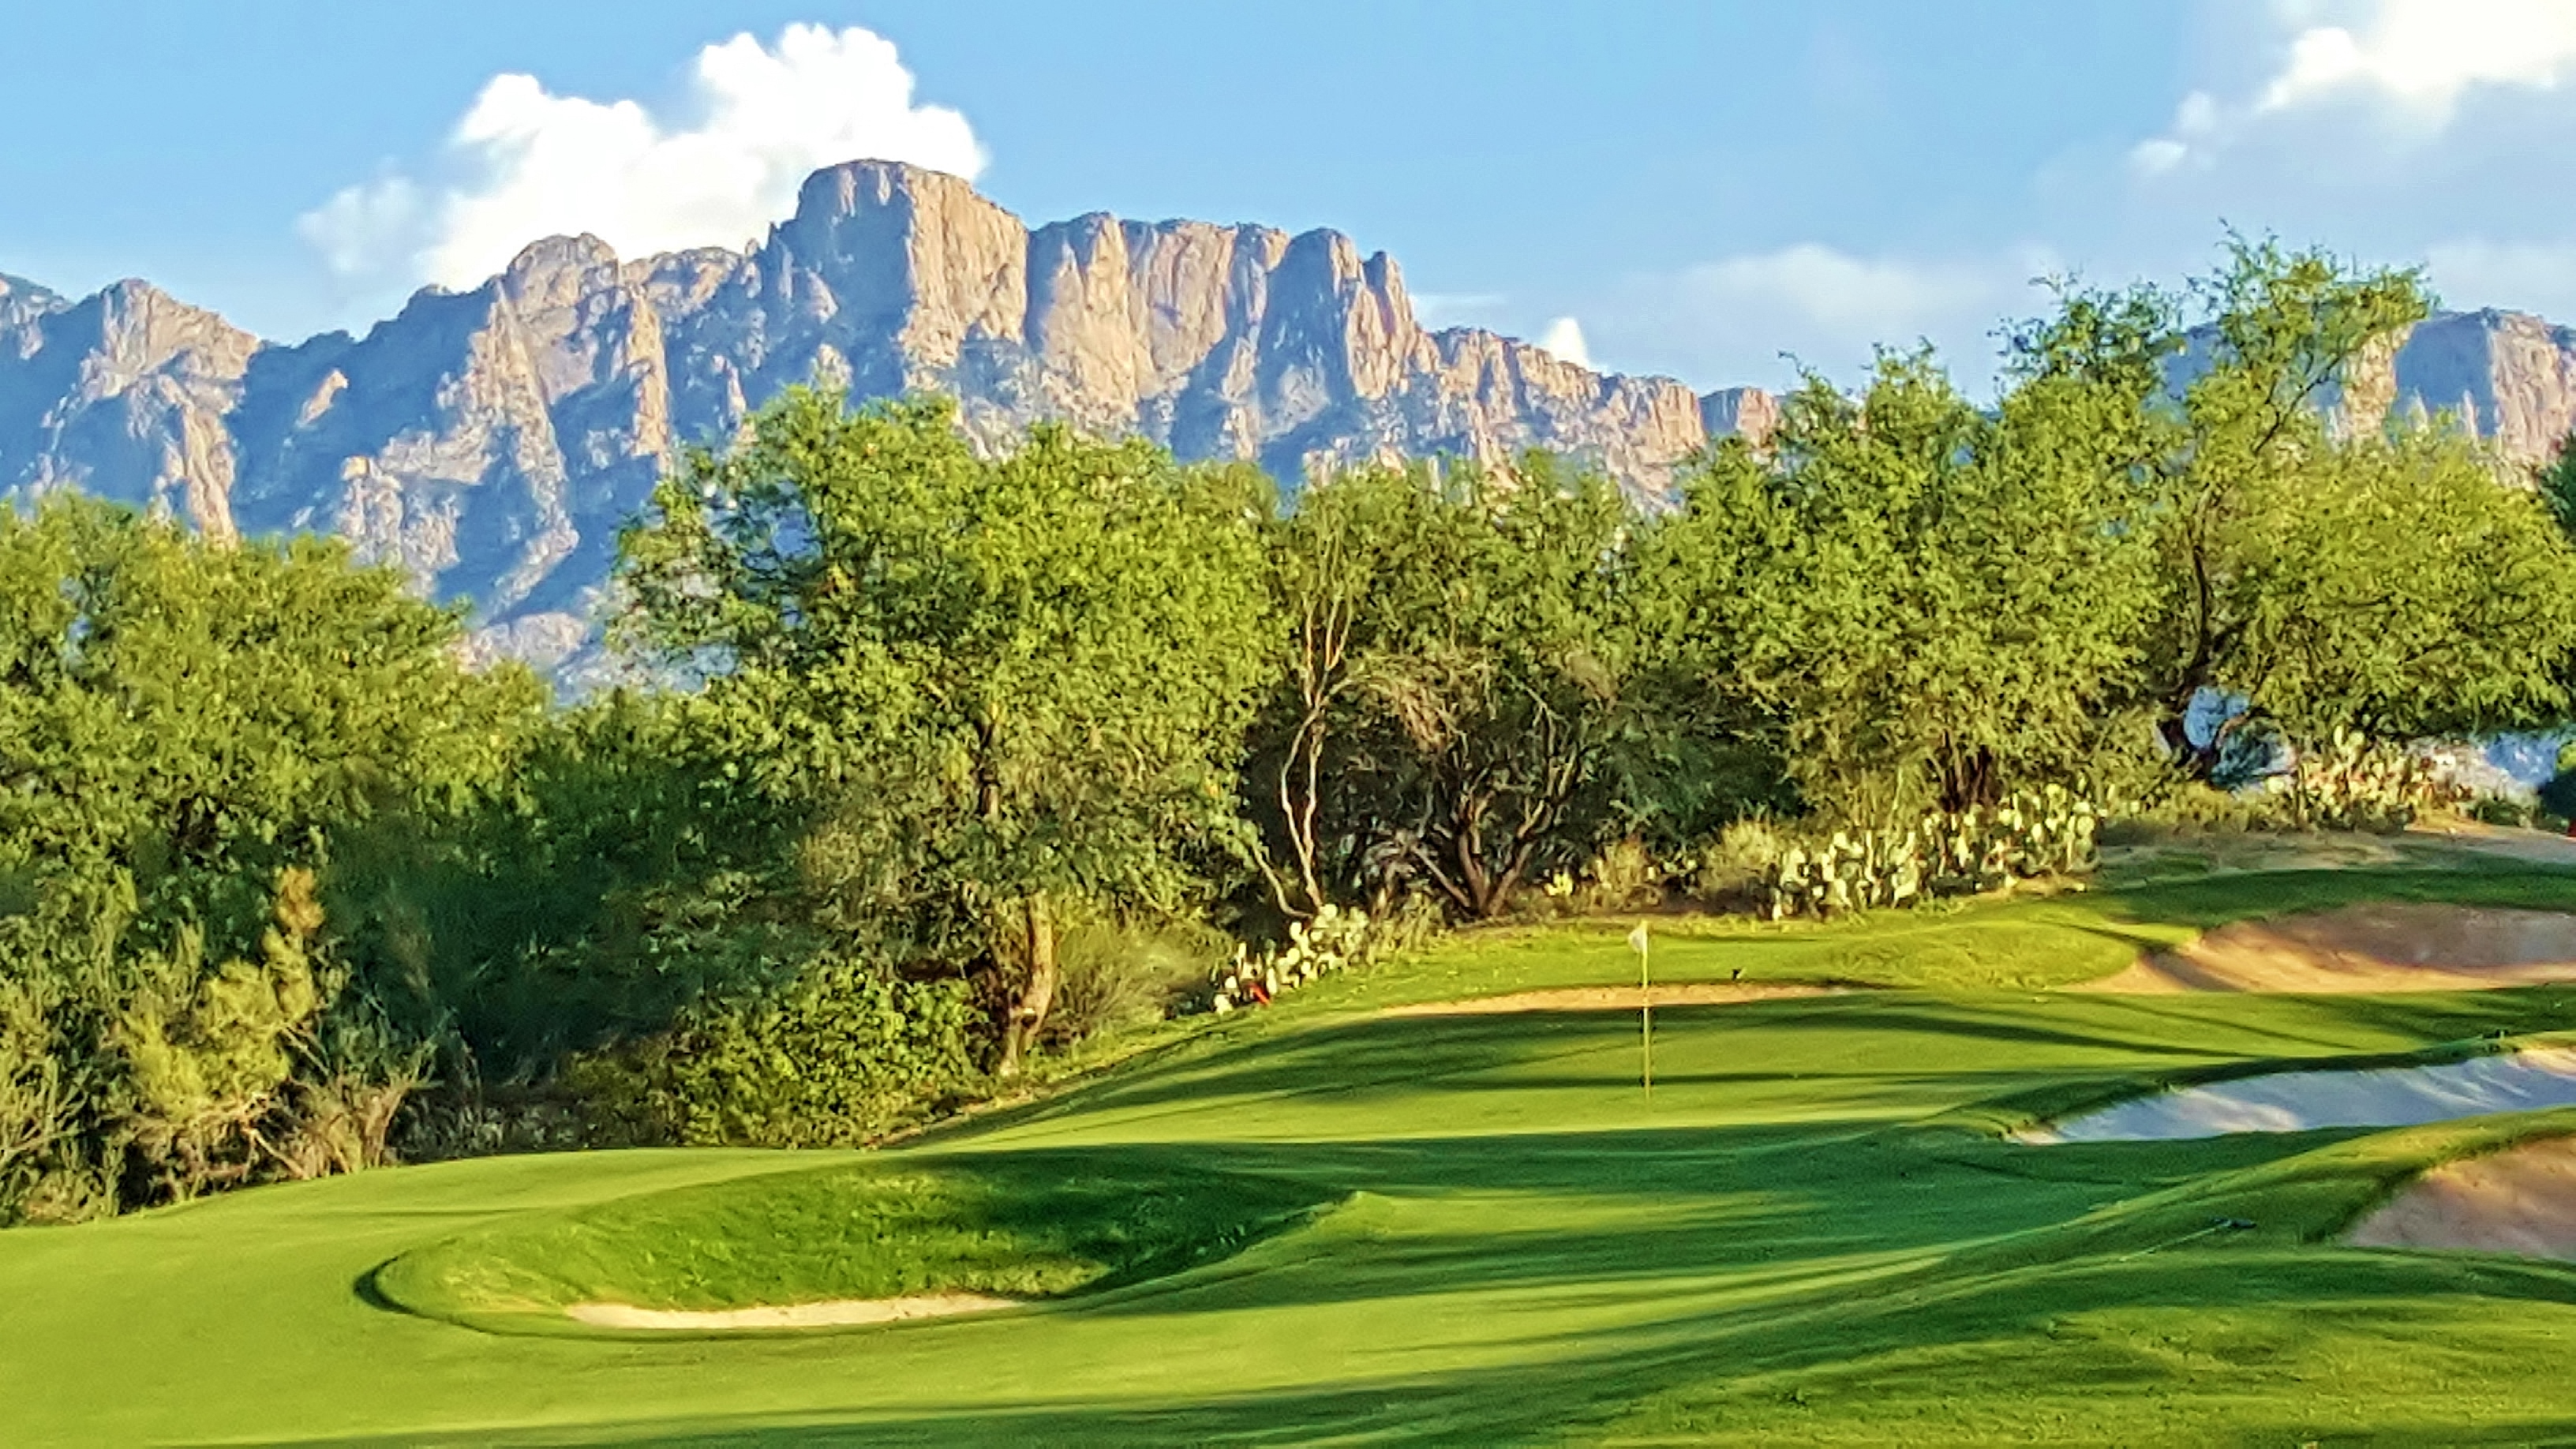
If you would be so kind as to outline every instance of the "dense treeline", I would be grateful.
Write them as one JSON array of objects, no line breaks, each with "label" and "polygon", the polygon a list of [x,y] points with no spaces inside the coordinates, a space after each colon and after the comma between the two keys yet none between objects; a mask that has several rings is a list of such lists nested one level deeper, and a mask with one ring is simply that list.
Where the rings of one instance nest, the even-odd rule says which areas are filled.
[{"label": "dense treeline", "polygon": [[665,684],[554,707],[528,674],[461,663],[462,620],[320,542],[210,544],[164,522],[60,498],[0,523],[0,1219],[55,1220],[407,1156],[590,1142],[862,1143],[1199,993],[1236,948],[1317,921],[1301,949],[1540,906],[1653,861],[1735,863],[1751,836],[1940,841],[1975,883],[1971,823],[2018,799],[2154,805],[2272,769],[2350,789],[2368,750],[2559,720],[2576,629],[2575,485],[2520,486],[2452,428],[2352,429],[2332,405],[2355,368],[2428,307],[2413,277],[2239,244],[2222,273],[2187,293],[2061,291],[2053,314],[2010,333],[1998,398],[1973,402],[1927,353],[1887,355],[1855,394],[1810,379],[1761,448],[1730,440],[1685,472],[1673,509],[1635,510],[1604,480],[1538,456],[1507,469],[1376,467],[1311,482],[1288,507],[1260,475],[1042,426],[1004,457],[979,456],[935,399],[851,410],[827,392],[792,392],[666,482],[623,543],[618,647]]}]

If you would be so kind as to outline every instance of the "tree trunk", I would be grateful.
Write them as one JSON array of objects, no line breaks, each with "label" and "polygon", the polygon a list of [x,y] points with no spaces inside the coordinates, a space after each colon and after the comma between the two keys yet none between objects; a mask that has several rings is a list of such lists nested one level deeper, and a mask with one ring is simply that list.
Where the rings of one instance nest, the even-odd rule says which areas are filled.
[{"label": "tree trunk", "polygon": [[1051,1008],[1059,977],[1056,936],[1047,899],[1042,895],[1031,895],[1024,904],[1026,979],[1006,1030],[999,1074],[1006,1077],[1018,1075],[1025,1054],[1031,1050]]}]

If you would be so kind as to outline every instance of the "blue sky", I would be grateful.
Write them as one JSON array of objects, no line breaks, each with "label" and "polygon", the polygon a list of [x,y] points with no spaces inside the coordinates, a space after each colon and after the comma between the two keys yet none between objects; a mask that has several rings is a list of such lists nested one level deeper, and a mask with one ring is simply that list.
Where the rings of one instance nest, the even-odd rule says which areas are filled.
[{"label": "blue sky", "polygon": [[1093,210],[1338,228],[1397,257],[1434,316],[1536,337],[1572,317],[1597,365],[1675,374],[1700,387],[1788,379],[1783,353],[1845,376],[1879,343],[1926,337],[1978,374],[1997,318],[2035,308],[2028,279],[2072,267],[2095,279],[2177,278],[2209,261],[2223,221],[2379,261],[2428,264],[2445,301],[2576,315],[2576,191],[2559,183],[2576,134],[2576,4],[2565,0],[1959,0],[1814,0],[1770,4],[1417,0],[1290,4],[710,3],[448,0],[430,5],[133,0],[11,6],[11,83],[0,96],[0,268],[72,292],[138,274],[275,338],[379,317],[423,279],[464,280],[539,231],[579,225],[637,245],[745,241],[784,206],[777,176],[850,146],[951,166],[1032,222]]}]

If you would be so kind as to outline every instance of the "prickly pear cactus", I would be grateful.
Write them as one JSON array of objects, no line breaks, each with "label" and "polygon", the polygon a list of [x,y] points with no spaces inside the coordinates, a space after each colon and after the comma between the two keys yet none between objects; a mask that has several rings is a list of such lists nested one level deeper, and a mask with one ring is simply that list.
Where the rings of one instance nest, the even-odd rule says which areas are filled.
[{"label": "prickly pear cactus", "polygon": [[1910,904],[1927,898],[1991,892],[2019,879],[2089,874],[2097,865],[2102,808],[2074,792],[2054,785],[2015,794],[1994,809],[1932,814],[1910,828],[1837,832],[1824,841],[1789,845],[1780,853],[1765,884],[1768,916],[1774,920]]},{"label": "prickly pear cactus", "polygon": [[1281,994],[1366,962],[1376,954],[1378,932],[1369,915],[1358,909],[1345,910],[1327,903],[1310,921],[1291,923],[1289,941],[1256,955],[1239,943],[1232,962],[1218,971],[1210,982],[1207,1009],[1221,1014],[1273,1001]]}]

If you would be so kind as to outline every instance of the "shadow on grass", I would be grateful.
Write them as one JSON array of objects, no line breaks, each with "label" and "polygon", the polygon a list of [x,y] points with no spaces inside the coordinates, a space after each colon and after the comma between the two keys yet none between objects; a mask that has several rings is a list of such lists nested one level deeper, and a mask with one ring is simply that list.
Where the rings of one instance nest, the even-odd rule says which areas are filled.
[{"label": "shadow on grass", "polygon": [[[1991,993],[1962,997],[1903,992],[1662,1009],[1656,1012],[1659,1083],[1675,1089],[1813,1082],[1821,1111],[1849,1106],[1826,1089],[1878,1080],[1931,1108],[2022,1096],[2067,1082],[2137,1077],[2144,1088],[2175,1070],[2234,1063],[2252,1066],[2405,1051],[2447,1042],[2554,1029],[2576,1017],[2576,991],[2537,987],[2474,993],[2279,998],[2075,996]],[[1379,1018],[1322,1022],[1291,1032],[1215,1044],[1149,1073],[1112,1078],[920,1140],[925,1147],[980,1143],[1025,1131],[1044,1137],[1117,1117],[1126,1132],[1158,1116],[1222,1123],[1228,1113],[1330,1105],[1340,1133],[1375,1116],[1392,1132],[1440,1120],[1439,1095],[1616,1087],[1626,1075],[1639,1028],[1629,1013],[1536,1012],[1494,1016]]]},{"label": "shadow on grass", "polygon": [[[1917,1285],[1913,1291],[1831,1299],[1802,1308],[1678,1312],[1660,1321],[1606,1332],[1534,1336],[1517,1364],[1312,1390],[1231,1392],[1227,1378],[1247,1366],[1208,1362],[1205,1392],[1158,1402],[1106,1401],[1070,1392],[1059,1400],[836,1416],[809,1414],[623,1424],[490,1425],[468,1431],[297,1440],[310,1445],[460,1444],[903,1445],[1006,1443],[1252,1445],[1351,1442],[1493,1444],[1624,1436],[1613,1421],[1643,1418],[1662,1428],[1661,1443],[1708,1436],[1764,1443],[1765,1425],[1806,1427],[1891,1386],[1922,1402],[1970,1402],[2014,1440],[2042,1431],[2104,1442],[2211,1442],[2177,1430],[2174,1405],[2259,1389],[2277,1401],[2273,1414],[2294,1425],[2300,1403],[2342,1410],[2327,1388],[2301,1388],[2297,1376],[2341,1351],[2330,1336],[2341,1328],[2439,1353],[2456,1320],[2415,1308],[2429,1294],[2468,1294],[2493,1303],[2576,1304],[2576,1275],[2493,1260],[2367,1254],[2209,1251]],[[2576,1417],[2533,1416],[2529,1402],[2502,1411],[2493,1398],[2467,1394],[2442,1434],[2372,1436],[2372,1443],[2540,1443]],[[2178,1315],[2199,1337],[2178,1350],[2122,1338],[2116,1322],[2141,1313]],[[2265,1442],[2228,1420],[2225,1442]],[[2287,1442],[2339,1440],[2312,1427]],[[1175,1353],[1188,1353],[1186,1330],[1175,1330]]]}]

